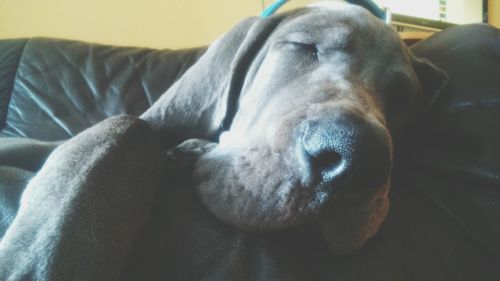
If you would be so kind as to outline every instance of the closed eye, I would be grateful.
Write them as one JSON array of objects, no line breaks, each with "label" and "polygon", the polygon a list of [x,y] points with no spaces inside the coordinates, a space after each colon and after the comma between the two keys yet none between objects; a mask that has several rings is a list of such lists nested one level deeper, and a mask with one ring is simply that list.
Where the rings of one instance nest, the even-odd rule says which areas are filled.
[{"label": "closed eye", "polygon": [[285,41],[278,44],[282,47],[296,51],[300,51],[305,52],[312,54],[316,56],[319,52],[317,47],[315,43],[307,43],[296,41]]}]

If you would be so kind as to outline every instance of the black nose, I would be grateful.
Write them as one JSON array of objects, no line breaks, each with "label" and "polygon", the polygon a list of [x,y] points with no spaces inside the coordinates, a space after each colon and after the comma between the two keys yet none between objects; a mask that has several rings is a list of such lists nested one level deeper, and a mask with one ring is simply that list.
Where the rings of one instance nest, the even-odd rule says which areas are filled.
[{"label": "black nose", "polygon": [[378,188],[386,181],[391,169],[391,142],[388,133],[381,125],[368,121],[358,113],[342,112],[331,116],[305,121],[301,127],[300,152],[305,175],[310,185],[316,185],[323,182],[333,187],[345,185],[354,186],[350,189],[365,189]]},{"label": "black nose", "polygon": [[338,141],[333,140],[331,135],[325,135],[325,132],[319,131],[323,128],[315,122],[308,125],[302,139],[302,153],[306,171],[309,175],[311,181],[315,184],[322,180],[338,180],[345,174],[349,164],[349,160],[346,156],[341,154],[341,148],[336,145]]}]

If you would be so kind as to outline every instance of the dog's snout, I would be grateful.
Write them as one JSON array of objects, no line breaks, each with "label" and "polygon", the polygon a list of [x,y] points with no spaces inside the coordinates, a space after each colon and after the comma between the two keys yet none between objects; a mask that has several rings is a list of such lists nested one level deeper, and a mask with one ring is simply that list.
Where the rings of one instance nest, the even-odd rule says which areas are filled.
[{"label": "dog's snout", "polygon": [[342,152],[342,145],[339,139],[336,138],[343,134],[336,135],[332,134],[329,129],[325,128],[324,124],[312,121],[308,123],[305,127],[301,138],[300,149],[307,173],[311,181],[316,182],[322,180],[333,180],[334,178],[338,178],[344,173],[348,163],[345,156]]},{"label": "dog's snout", "polygon": [[305,121],[301,127],[301,137],[299,143],[299,148],[304,170],[305,178],[314,185],[321,183],[326,183],[331,187],[347,185],[352,186],[352,190],[358,189],[357,186],[370,189],[370,185],[376,188],[381,186],[387,178],[391,168],[391,149],[390,138],[382,126],[369,121],[355,113],[344,112],[331,116]]}]

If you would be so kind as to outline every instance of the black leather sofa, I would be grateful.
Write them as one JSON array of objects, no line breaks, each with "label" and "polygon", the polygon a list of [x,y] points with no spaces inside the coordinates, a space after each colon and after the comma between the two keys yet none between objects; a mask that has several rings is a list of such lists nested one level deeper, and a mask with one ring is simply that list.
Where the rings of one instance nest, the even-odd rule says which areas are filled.
[{"label": "black leather sofa", "polygon": [[68,139],[84,129],[110,116],[121,114],[139,115],[144,111],[203,54],[205,48],[195,48],[187,50],[159,50],[110,46],[73,41],[44,38],[0,40],[0,137],[26,137],[44,140],[57,140]]},{"label": "black leather sofa", "polygon": [[[450,82],[419,121],[406,129],[397,145],[399,158],[395,164],[398,185],[407,188],[393,191],[393,197],[399,197],[393,208],[402,212],[390,214],[384,231],[398,224],[407,225],[405,232],[380,237],[378,244],[339,261],[339,267],[355,264],[367,267],[385,266],[395,268],[394,277],[405,262],[421,264],[417,268],[436,270],[439,274],[433,280],[500,280],[500,144],[500,30],[487,25],[467,25],[450,28],[412,47],[412,51],[418,56],[427,58],[450,74]],[[68,139],[84,129],[110,116],[121,114],[140,115],[204,52],[204,48],[174,51],[108,46],[72,41],[41,38],[28,39],[0,40],[0,137],[22,137],[50,140]],[[377,266],[364,259],[368,252],[385,253],[390,256],[402,249],[409,250],[411,261],[378,259]],[[419,250],[423,244],[436,251],[431,253]]]}]

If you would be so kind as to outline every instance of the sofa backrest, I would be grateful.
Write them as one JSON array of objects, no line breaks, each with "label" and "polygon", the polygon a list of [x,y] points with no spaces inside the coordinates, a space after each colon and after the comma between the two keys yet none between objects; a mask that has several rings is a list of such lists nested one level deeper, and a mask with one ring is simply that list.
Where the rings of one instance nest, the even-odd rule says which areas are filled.
[{"label": "sofa backrest", "polygon": [[449,82],[434,102],[431,109],[421,121],[422,129],[413,131],[415,135],[411,137],[418,145],[412,145],[419,148],[414,153],[419,162],[436,169],[448,169],[450,173],[464,175],[468,173],[473,174],[477,177],[490,178],[500,182],[500,30],[485,24],[471,24],[449,28],[417,44],[411,48],[415,55],[428,59],[447,72],[450,78]]},{"label": "sofa backrest", "polygon": [[[460,239],[454,233],[464,233],[467,239],[459,243],[466,245],[471,245],[491,254],[491,256],[484,255],[489,260],[500,261],[500,182],[500,30],[484,23],[458,26],[447,29],[413,46],[412,51],[415,55],[429,59],[437,66],[445,70],[450,78],[449,84],[443,89],[417,127],[409,133],[405,159],[411,165],[405,168],[404,176],[409,183],[405,188],[413,184],[418,187],[418,191],[430,198],[457,228],[451,235],[439,230],[431,234],[433,239],[445,249]],[[467,268],[480,268],[484,263],[472,264],[479,259],[475,258],[473,262],[467,262]],[[474,256],[474,248],[470,246],[470,250],[463,251],[461,255],[470,257]],[[434,212],[425,224],[432,225],[429,221],[438,219],[438,212]]]},{"label": "sofa backrest", "polygon": [[0,40],[0,136],[13,136],[34,138],[44,140],[59,140],[69,138],[86,128],[110,116],[121,114],[140,115],[186,71],[203,53],[206,48],[199,48],[183,50],[159,50],[140,48],[110,46],[76,41],[42,38],[14,39]]}]

